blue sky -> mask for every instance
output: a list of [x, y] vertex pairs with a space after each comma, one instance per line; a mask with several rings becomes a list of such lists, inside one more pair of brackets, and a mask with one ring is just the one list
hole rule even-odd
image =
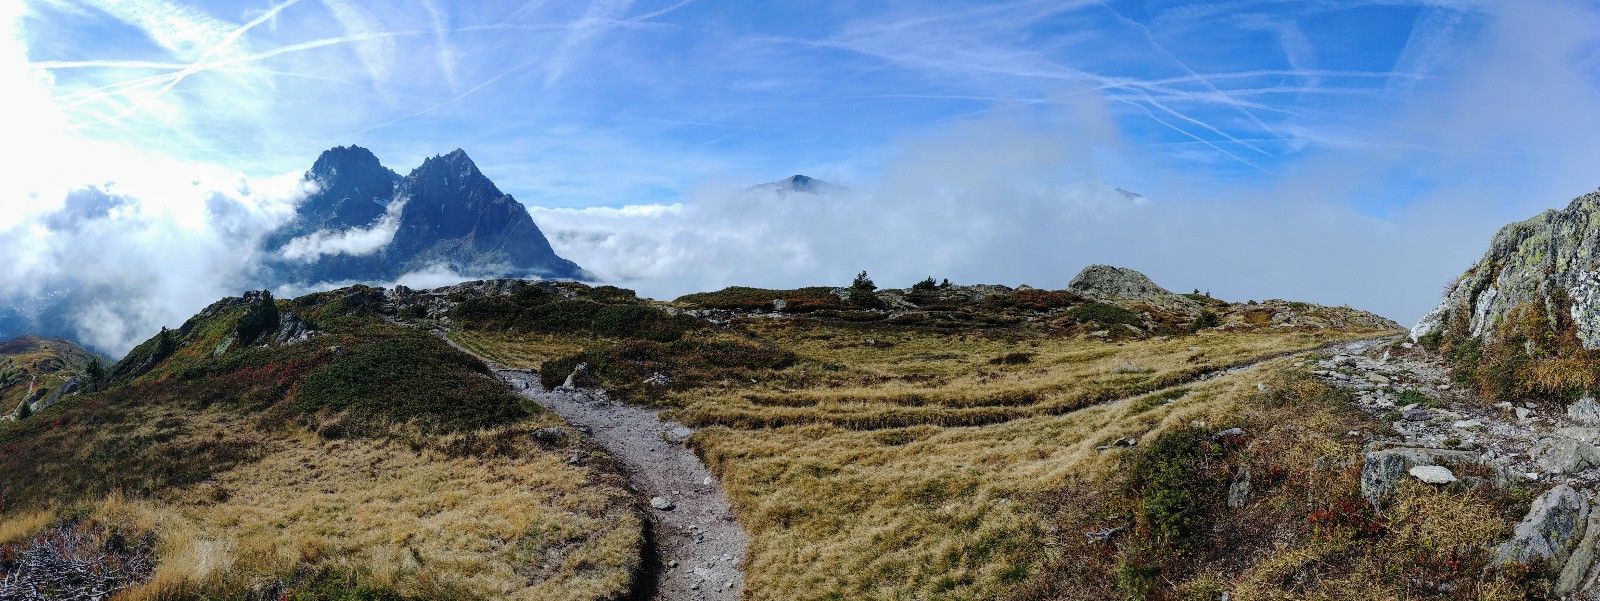
[[[580, 206], [679, 201], [690, 188], [710, 178], [777, 178], [796, 172], [847, 181], [873, 177], [897, 138], [993, 112], [1046, 113], [1055, 105], [1090, 100], [1103, 104], [1124, 138], [1160, 168], [1243, 182], [1271, 178], [1307, 155], [1369, 132], [1478, 41], [1485, 15], [1426, 3], [1306, 2], [1179, 3], [1175, 2], [783, 3], [669, 2], [354, 2], [347, 0], [191, 4], [138, 0], [121, 2], [43, 2], [30, 4], [21, 24], [29, 59], [55, 79], [51, 88], [77, 133], [263, 175], [302, 168], [324, 147], [353, 143], [369, 146], [401, 172], [433, 154], [464, 146], [511, 192], [532, 205]], [[1150, 186], [1135, 173], [1124, 173], [1131, 190]]]
[[[187, 3], [168, 0], [0, 1], [0, 83], [11, 107], [0, 119], [15, 142], [0, 157], [17, 171], [1, 183], [0, 240], [13, 255], [9, 281], [35, 281], [60, 263], [75, 241], [36, 226], [74, 186], [95, 185], [130, 199], [116, 228], [223, 250], [281, 220], [297, 194], [294, 180], [324, 148], [358, 143], [402, 174], [432, 155], [463, 147], [502, 188], [528, 205], [559, 251], [609, 280], [660, 298], [720, 286], [842, 283], [863, 267], [900, 286], [932, 273], [961, 281], [1061, 287], [1086, 263], [1137, 267], [1172, 289], [1207, 288], [1231, 299], [1282, 297], [1369, 308], [1407, 322], [1432, 307], [1441, 288], [1482, 253], [1494, 228], [1565, 203], [1600, 182], [1600, 12], [1592, 2], [1452, 0], [913, 2], [720, 2], [709, 0], [553, 2], [357, 2], [350, 0]], [[187, 299], [167, 320], [246, 283], [221, 276], [251, 258], [187, 265], [177, 257], [126, 251], [118, 271], [170, 283], [159, 294]], [[739, 199], [743, 187], [796, 173], [850, 186], [848, 199]], [[158, 260], [176, 275], [135, 267]]]

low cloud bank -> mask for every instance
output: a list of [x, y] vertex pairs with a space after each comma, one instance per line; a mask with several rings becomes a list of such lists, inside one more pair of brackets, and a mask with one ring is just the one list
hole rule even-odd
[[324, 256], [339, 255], [363, 256], [373, 254], [391, 242], [399, 226], [400, 216], [405, 204], [403, 200], [390, 203], [379, 221], [366, 228], [353, 228], [341, 231], [321, 230], [291, 240], [285, 244], [279, 252], [282, 257], [292, 261], [313, 262]]

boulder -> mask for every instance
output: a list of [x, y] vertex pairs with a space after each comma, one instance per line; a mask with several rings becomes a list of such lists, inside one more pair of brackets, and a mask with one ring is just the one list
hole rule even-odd
[[[1597, 551], [1596, 545], [1600, 545], [1600, 512], [1591, 507], [1581, 542], [1575, 548], [1557, 577], [1551, 592], [1558, 597], [1564, 597], [1578, 591], [1580, 587], [1589, 592], [1600, 590], [1592, 576], [1585, 584], [1585, 577], [1592, 574]], [[1588, 599], [1595, 595], [1588, 595]]]
[[280, 344], [286, 344], [301, 341], [309, 338], [315, 334], [306, 323], [291, 311], [286, 311], [280, 315], [280, 325], [274, 337], [275, 341]]
[[675, 506], [674, 502], [665, 497], [659, 496], [655, 496], [648, 501], [652, 507], [658, 510], [667, 511], [672, 510]]
[[1417, 466], [1458, 466], [1478, 463], [1479, 455], [1473, 452], [1422, 448], [1395, 448], [1371, 451], [1365, 454], [1360, 485], [1363, 497], [1379, 512], [1389, 496], [1402, 478], [1408, 475], [1410, 469]]
[[1561, 474], [1575, 473], [1600, 464], [1600, 451], [1587, 442], [1561, 437], [1553, 437], [1541, 440], [1537, 443], [1533, 451], [1538, 466], [1548, 473]]
[[1119, 268], [1108, 265], [1090, 265], [1082, 270], [1068, 285], [1068, 290], [1089, 298], [1100, 299], [1150, 299], [1177, 296], [1156, 284], [1145, 275], [1133, 269]]
[[1592, 444], [1600, 443], [1600, 428], [1590, 427], [1565, 427], [1555, 430], [1555, 435], [1566, 438], [1573, 439]]
[[1590, 511], [1589, 504], [1573, 487], [1563, 484], [1546, 491], [1535, 499], [1524, 519], [1515, 527], [1512, 537], [1495, 549], [1495, 563], [1502, 564], [1519, 563], [1531, 566], [1542, 562], [1558, 569], [1564, 566], [1574, 546], [1583, 535]]
[[1433, 418], [1434, 414], [1426, 409], [1409, 409], [1402, 412], [1402, 417], [1405, 421], [1418, 422], [1424, 422]]

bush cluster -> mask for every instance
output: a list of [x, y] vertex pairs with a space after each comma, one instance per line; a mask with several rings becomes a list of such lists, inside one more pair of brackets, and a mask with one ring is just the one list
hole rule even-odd
[[406, 330], [361, 347], [345, 351], [338, 359], [307, 374], [294, 395], [295, 406], [307, 413], [323, 410], [345, 411], [346, 432], [360, 434], [366, 427], [380, 423], [414, 421], [432, 431], [472, 430], [508, 422], [526, 415], [520, 400], [490, 375], [484, 363], [449, 347], [445, 342], [425, 332]]
[[1067, 316], [1080, 324], [1092, 322], [1104, 325], [1116, 325], [1120, 324], [1138, 326], [1142, 323], [1138, 316], [1131, 311], [1118, 306], [1097, 302], [1093, 302], [1075, 306], [1068, 310]]
[[668, 342], [681, 338], [685, 333], [703, 325], [691, 316], [670, 314], [661, 309], [633, 302], [610, 303], [587, 299], [567, 299], [529, 287], [511, 297], [500, 296], [478, 297], [459, 303], [451, 312], [451, 318], [467, 328], [485, 330], [505, 330], [546, 334], [587, 334], [604, 337], [641, 339]]

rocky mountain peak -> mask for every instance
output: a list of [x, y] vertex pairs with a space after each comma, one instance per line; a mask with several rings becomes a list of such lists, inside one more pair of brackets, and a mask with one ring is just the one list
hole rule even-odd
[[504, 195], [463, 150], [459, 149], [444, 155], [437, 155], [424, 160], [423, 164], [412, 171], [402, 182], [398, 193], [402, 196], [411, 197], [422, 196], [469, 201], [496, 198]]
[[844, 187], [801, 174], [797, 174], [781, 180], [752, 186], [747, 190], [767, 190], [779, 192], [780, 194], [792, 192], [819, 195], [825, 195], [847, 189]]
[[323, 152], [303, 177], [317, 187], [297, 207], [294, 219], [267, 237], [263, 246], [270, 251], [276, 251], [293, 239], [323, 230], [341, 230], [371, 226], [385, 214], [400, 176], [383, 165], [369, 149], [353, 146], [336, 147]]
[[322, 181], [330, 180], [339, 176], [341, 172], [358, 172], [384, 169], [379, 160], [369, 149], [352, 145], [331, 148], [320, 154], [306, 175], [307, 178]]
[[1541, 311], [1552, 328], [1563, 329], [1562, 324], [1573, 324], [1585, 349], [1600, 348], [1600, 191], [1575, 198], [1564, 210], [1548, 210], [1528, 220], [1503, 226], [1493, 237], [1486, 253], [1451, 286], [1441, 303], [1413, 328], [1412, 335], [1417, 338], [1436, 332], [1461, 334], [1488, 339], [1493, 337], [1496, 326], [1517, 309]]
[[376, 226], [382, 219], [394, 232], [388, 240], [352, 251], [333, 244], [332, 252], [281, 254], [274, 264], [269, 284], [350, 281], [386, 281], [421, 269], [444, 266], [460, 274], [484, 277], [506, 275], [570, 278], [589, 277], [587, 273], [555, 253], [523, 205], [499, 189], [462, 149], [428, 158], [403, 178], [381, 165], [370, 151], [354, 146], [326, 150], [306, 176], [319, 186], [298, 208], [294, 219], [267, 237], [264, 247], [272, 255], [298, 239], [303, 247], [337, 239], [333, 235]]

